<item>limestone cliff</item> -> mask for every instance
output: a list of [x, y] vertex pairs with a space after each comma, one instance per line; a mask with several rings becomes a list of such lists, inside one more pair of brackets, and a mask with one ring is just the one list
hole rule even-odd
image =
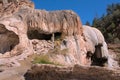
[[63, 65], [72, 65], [76, 64], [85, 65], [97, 65], [104, 66], [104, 63], [107, 63], [109, 60], [109, 56], [106, 43], [103, 36], [100, 31], [94, 28], [87, 26], [82, 26], [82, 24], [78, 15], [74, 12], [69, 10], [53, 11], [38, 10], [34, 9], [34, 7], [33, 3], [28, 0], [15, 0], [17, 1], [11, 0], [5, 0], [8, 2], [5, 2], [2, 0], [0, 2], [2, 7], [0, 7], [0, 48], [1, 58], [0, 60], [3, 60], [5, 56], [6, 57], [10, 57], [12, 58], [8, 61], [20, 60], [27, 57], [29, 55], [31, 55], [35, 53], [42, 55], [46, 55], [50, 57], [51, 62], [56, 62]]

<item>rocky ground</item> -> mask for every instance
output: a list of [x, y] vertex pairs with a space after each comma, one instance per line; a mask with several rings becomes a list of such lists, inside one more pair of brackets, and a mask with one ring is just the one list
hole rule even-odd
[[120, 78], [120, 69], [114, 70], [109, 69], [105, 68], [92, 66], [93, 67], [88, 67], [77, 65], [76, 65], [73, 67], [66, 67], [60, 66], [48, 65], [44, 65], [36, 64], [38, 65], [34, 65], [31, 70], [28, 71], [24, 76], [25, 76], [25, 80], [119, 80]]
[[2, 66], [1, 64], [0, 69], [0, 80], [25, 80], [23, 76], [27, 71], [29, 68], [30, 70], [32, 63], [31, 65], [31, 61], [34, 56], [30, 56], [30, 57], [24, 60], [20, 61], [21, 65], [22, 66], [17, 67], [7, 66]]
[[[32, 64], [31, 63], [32, 59], [36, 56], [29, 56], [29, 58], [22, 61], [20, 61], [21, 65], [22, 66], [16, 67], [6, 66], [0, 65], [0, 80], [119, 80], [120, 78], [120, 70], [119, 68], [115, 69], [111, 69], [100, 67], [91, 67], [79, 66], [77, 65], [73, 67], [57, 66], [59, 67], [52, 65], [47, 65], [32, 66]], [[109, 51], [109, 53], [113, 55], [114, 57], [118, 62], [120, 65], [120, 44], [110, 44], [108, 45]], [[114, 56], [117, 55], [116, 57]], [[31, 65], [32, 67], [31, 69]]]
[[109, 54], [113, 55], [113, 57], [117, 62], [118, 60], [119, 67], [120, 65], [120, 44], [108, 44]]

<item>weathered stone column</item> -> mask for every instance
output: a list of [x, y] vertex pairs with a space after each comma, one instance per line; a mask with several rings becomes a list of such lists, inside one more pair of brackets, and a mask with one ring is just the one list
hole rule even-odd
[[51, 39], [53, 43], [53, 49], [54, 47], [55, 36], [53, 32]]

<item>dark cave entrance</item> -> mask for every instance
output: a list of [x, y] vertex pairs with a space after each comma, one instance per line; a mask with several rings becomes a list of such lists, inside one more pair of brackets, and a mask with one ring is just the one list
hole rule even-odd
[[102, 57], [102, 51], [101, 50], [102, 44], [99, 44], [95, 46], [95, 51], [91, 58], [92, 62], [91, 66], [92, 65], [95, 66], [93, 65], [100, 66], [105, 66], [103, 65], [107, 62], [107, 58], [106, 57]]
[[54, 35], [55, 39], [56, 40], [60, 40], [62, 36], [62, 33], [58, 32], [54, 33], [55, 37]]
[[[29, 39], [33, 39], [46, 40], [52, 40], [52, 39], [56, 40], [61, 38], [61, 34], [63, 33], [58, 32], [51, 34], [53, 33], [49, 34], [39, 33], [39, 31], [37, 30], [31, 30], [27, 32], [28, 37]], [[54, 35], [53, 36], [53, 34], [54, 34]]]
[[3, 24], [0, 24], [0, 53], [5, 54], [3, 53], [8, 52], [11, 51], [18, 43], [19, 45], [19, 38], [14, 32], [7, 30]]
[[47, 34], [39, 33], [38, 30], [31, 30], [27, 32], [27, 33], [29, 39], [33, 39], [46, 40], [51, 40], [52, 34]]

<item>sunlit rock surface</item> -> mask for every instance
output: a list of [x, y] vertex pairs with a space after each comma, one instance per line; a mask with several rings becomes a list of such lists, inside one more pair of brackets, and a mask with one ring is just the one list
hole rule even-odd
[[[70, 10], [51, 11], [39, 10], [34, 9], [34, 4], [28, 0], [16, 0], [18, 1], [10, 0], [4, 0], [6, 1], [1, 0], [0, 2], [1, 6], [0, 11], [0, 50], [0, 56], [1, 60], [6, 58], [7, 57], [8, 57], [17, 61], [18, 60], [24, 60], [28, 56], [34, 54], [47, 55], [51, 58], [49, 59], [53, 62], [56, 62], [63, 65], [72, 65], [77, 64], [91, 66], [89, 65], [93, 65], [104, 66], [106, 63], [109, 67], [109, 59], [110, 61], [111, 59], [109, 55], [107, 45], [102, 34], [98, 29], [90, 27], [91, 26], [82, 26], [82, 24], [78, 15], [74, 12]], [[112, 67], [115, 65], [111, 65], [110, 67]], [[9, 63], [12, 64], [12, 63], [13, 62]]]
[[[0, 80], [40, 80], [38, 79], [45, 80], [80, 80], [78, 79], [85, 80], [119, 80], [120, 76], [120, 70], [118, 67], [117, 63], [109, 53], [108, 50], [107, 45], [103, 36], [101, 32], [98, 29], [84, 25], [83, 27], [79, 17], [74, 11], [68, 10], [48, 11], [44, 10], [40, 10], [34, 9], [34, 5], [31, 1], [27, 0], [0, 0]], [[44, 58], [43, 63], [37, 62], [41, 64], [35, 64], [35, 59], [33, 58], [39, 57], [43, 57], [45, 56], [45, 60]], [[53, 65], [41, 65], [45, 63], [49, 63]], [[101, 67], [94, 67], [96, 66], [103, 66]], [[34, 63], [35, 65], [32, 64]]]

